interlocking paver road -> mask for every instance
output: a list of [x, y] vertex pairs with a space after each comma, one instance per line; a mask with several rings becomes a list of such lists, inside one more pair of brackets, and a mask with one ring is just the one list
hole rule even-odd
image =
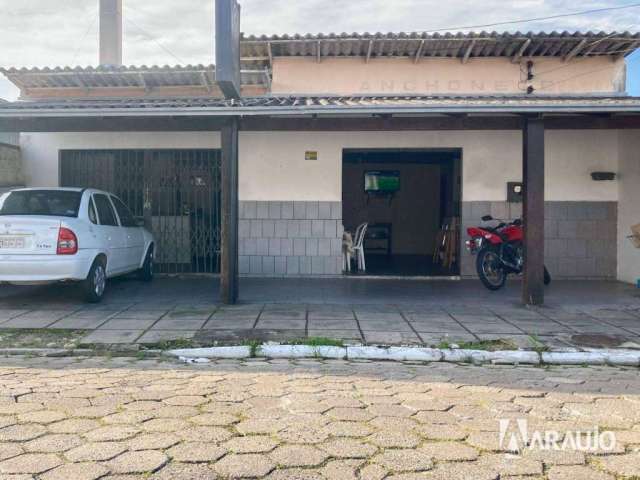
[[[51, 359], [11, 357], [0, 360], [0, 479], [82, 480], [87, 479], [221, 479], [234, 478], [371, 480], [394, 479], [630, 479], [640, 477], [640, 375], [637, 369], [590, 368], [544, 368], [332, 361], [227, 361], [198, 366], [148, 360], [118, 359]], [[525, 445], [518, 454], [510, 453], [499, 438], [500, 420], [527, 420], [529, 431], [557, 431], [561, 435], [578, 430], [614, 431], [617, 441], [614, 448], [585, 451], [576, 448], [560, 451]]]

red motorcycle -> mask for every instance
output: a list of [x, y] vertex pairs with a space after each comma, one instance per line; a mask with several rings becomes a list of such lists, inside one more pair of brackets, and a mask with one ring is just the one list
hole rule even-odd
[[[512, 222], [506, 222], [486, 215], [481, 220], [486, 223], [491, 222], [497, 222], [496, 226], [471, 227], [466, 230], [471, 239], [466, 241], [466, 247], [472, 255], [477, 255], [476, 264], [477, 272], [482, 283], [490, 290], [499, 290], [504, 286], [509, 274], [522, 274], [524, 267], [523, 242], [523, 232], [522, 221], [518, 219]], [[551, 277], [545, 265], [544, 272], [544, 282], [546, 286], [551, 283]]]

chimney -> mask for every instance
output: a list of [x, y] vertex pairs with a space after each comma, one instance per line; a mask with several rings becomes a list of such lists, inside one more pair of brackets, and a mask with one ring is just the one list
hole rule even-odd
[[99, 41], [100, 57], [100, 65], [109, 65], [122, 66], [122, 47], [123, 43], [122, 22], [122, 0], [100, 0], [100, 37]]

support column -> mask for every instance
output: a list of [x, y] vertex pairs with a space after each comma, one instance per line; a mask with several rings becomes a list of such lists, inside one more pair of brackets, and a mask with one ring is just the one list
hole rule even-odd
[[522, 287], [522, 296], [524, 305], [542, 305], [544, 301], [544, 216], [545, 165], [544, 154], [545, 149], [544, 136], [545, 132], [543, 119], [539, 118], [525, 118], [523, 129], [523, 167], [524, 199], [523, 208], [524, 236], [524, 271]]
[[227, 120], [221, 129], [221, 185], [222, 189], [221, 216], [221, 274], [220, 281], [221, 303], [226, 304], [235, 304], [238, 298], [239, 282], [238, 255], [238, 230], [239, 208], [238, 185], [238, 140], [239, 136], [238, 119], [233, 117]]
[[99, 44], [100, 60], [100, 65], [113, 65], [118, 66], [122, 65], [123, 47], [122, 4], [122, 0], [100, 0], [99, 15], [100, 21]]

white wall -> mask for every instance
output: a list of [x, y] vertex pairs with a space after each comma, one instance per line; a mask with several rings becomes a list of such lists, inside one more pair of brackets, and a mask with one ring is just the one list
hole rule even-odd
[[[341, 172], [342, 150], [346, 148], [463, 148], [463, 201], [506, 201], [506, 182], [522, 180], [522, 135], [516, 131], [433, 131], [428, 132], [357, 132], [335, 133], [326, 132], [310, 133], [306, 132], [246, 133], [241, 137], [240, 193], [242, 200], [308, 200], [341, 201]], [[615, 182], [593, 182], [589, 174], [596, 170], [617, 171], [617, 132], [610, 130], [587, 131], [548, 131], [546, 137], [546, 156], [547, 200], [562, 201], [616, 201], [619, 193]], [[306, 150], [319, 151], [318, 161], [304, 161]]]
[[596, 182], [592, 180], [591, 173], [595, 171], [618, 171], [618, 132], [614, 130], [548, 130], [545, 135], [545, 169], [546, 187], [545, 192], [546, 200], [555, 201], [618, 201], [618, 182]]
[[[240, 200], [341, 201], [342, 153], [343, 148], [463, 148], [463, 201], [506, 201], [506, 182], [521, 180], [522, 146], [521, 133], [516, 131], [431, 131], [424, 132], [241, 132], [240, 145]], [[547, 178], [546, 199], [554, 201], [617, 201], [618, 187], [616, 182], [592, 182], [589, 173], [595, 170], [618, 171], [618, 132], [611, 130], [548, 131], [546, 136]], [[28, 133], [21, 135], [27, 185], [35, 186], [55, 186], [58, 181], [58, 153], [59, 149], [158, 148], [219, 148], [220, 141], [218, 133], [184, 132], [132, 133]], [[318, 151], [318, 161], [305, 161], [305, 151]]]
[[618, 280], [634, 283], [640, 278], [640, 249], [636, 249], [626, 237], [630, 234], [630, 226], [640, 223], [640, 130], [629, 130], [619, 132], [620, 147], [619, 192], [620, 197], [618, 219], [619, 224], [618, 233]]
[[179, 132], [107, 132], [90, 133], [22, 133], [21, 138], [21, 147], [23, 156], [25, 180], [28, 186], [57, 186], [59, 181], [58, 174], [58, 157], [60, 149], [116, 149], [171, 148], [220, 148], [220, 135], [216, 132], [207, 133]]

